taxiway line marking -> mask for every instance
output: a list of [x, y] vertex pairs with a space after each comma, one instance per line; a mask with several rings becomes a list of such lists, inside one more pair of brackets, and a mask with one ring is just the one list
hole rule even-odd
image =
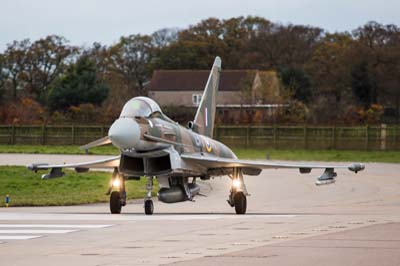
[[0, 224], [0, 228], [68, 228], [87, 229], [96, 229], [110, 227], [113, 225], [104, 225], [84, 224]]
[[79, 231], [77, 230], [25, 230], [21, 229], [23, 230], [0, 230], [0, 234], [64, 234]]
[[[40, 235], [0, 235], [0, 240], [26, 240], [36, 238], [43, 237]], [[4, 243], [5, 242], [0, 242], [0, 243]]]

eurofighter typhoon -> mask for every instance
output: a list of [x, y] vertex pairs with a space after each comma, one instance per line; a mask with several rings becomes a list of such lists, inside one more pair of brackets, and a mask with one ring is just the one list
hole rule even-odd
[[237, 214], [246, 214], [248, 192], [246, 188], [243, 175], [259, 175], [263, 169], [292, 168], [299, 169], [300, 173], [310, 173], [313, 168], [324, 169], [323, 174], [315, 180], [317, 185], [335, 183], [336, 174], [333, 168], [346, 168], [356, 173], [364, 169], [364, 165], [356, 163], [348, 166], [279, 163], [270, 161], [248, 160], [238, 159], [232, 150], [224, 144], [213, 139], [213, 134], [217, 97], [221, 67], [221, 59], [216, 57], [197, 111], [194, 120], [188, 123], [187, 127], [183, 127], [166, 116], [155, 101], [147, 97], [136, 97], [128, 101], [124, 106], [119, 118], [112, 124], [106, 137], [92, 142], [81, 147], [86, 150], [90, 148], [111, 143], [120, 150], [120, 155], [103, 160], [73, 164], [60, 164], [56, 165], [40, 164], [32, 164], [27, 166], [31, 171], [50, 170], [48, 174], [43, 175], [42, 179], [49, 179], [63, 176], [62, 168], [74, 168], [78, 173], [85, 172], [92, 168], [108, 168], [113, 169], [109, 191], [111, 213], [120, 213], [122, 208], [126, 203], [125, 180], [147, 178], [146, 188], [147, 192], [144, 196], [144, 212], [148, 215], [153, 214], [154, 209], [151, 195], [154, 179], [158, 180], [158, 200], [167, 203], [173, 203], [191, 200], [201, 192], [196, 180], [208, 180], [212, 177], [219, 176], [226, 176], [231, 179], [231, 186], [227, 201], [230, 206], [235, 208]]

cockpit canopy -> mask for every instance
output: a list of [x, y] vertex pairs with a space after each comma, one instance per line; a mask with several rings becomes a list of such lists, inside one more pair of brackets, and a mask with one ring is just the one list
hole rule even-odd
[[147, 97], [135, 97], [128, 101], [124, 106], [120, 115], [120, 117], [128, 117], [132, 118], [139, 117], [150, 117], [154, 114], [162, 114], [161, 110], [158, 104], [153, 100]]

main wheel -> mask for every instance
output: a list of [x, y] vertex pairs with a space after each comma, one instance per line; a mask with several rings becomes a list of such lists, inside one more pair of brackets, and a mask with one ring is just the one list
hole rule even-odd
[[121, 203], [121, 197], [120, 192], [116, 191], [114, 191], [111, 193], [110, 200], [110, 210], [112, 214], [117, 214], [121, 213], [122, 204]]
[[245, 214], [246, 212], [247, 204], [247, 200], [245, 194], [242, 192], [236, 192], [234, 196], [234, 203], [236, 214]]
[[152, 215], [154, 210], [153, 201], [151, 200], [146, 200], [144, 204], [145, 214], [148, 215]]

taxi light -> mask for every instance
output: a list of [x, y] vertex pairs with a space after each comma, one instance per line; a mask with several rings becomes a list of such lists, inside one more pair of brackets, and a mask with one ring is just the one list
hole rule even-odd
[[237, 188], [237, 189], [241, 187], [241, 181], [238, 179], [234, 179], [232, 183], [233, 187]]
[[119, 188], [121, 184], [120, 179], [118, 178], [116, 179], [114, 179], [112, 183], [112, 186], [115, 188]]

